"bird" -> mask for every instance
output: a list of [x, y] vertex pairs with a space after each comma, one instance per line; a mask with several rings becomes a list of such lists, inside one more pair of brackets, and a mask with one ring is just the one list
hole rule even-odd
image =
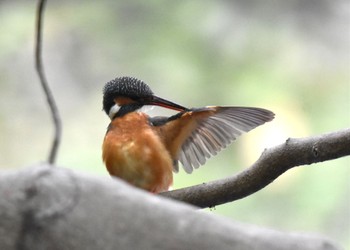
[[[235, 140], [238, 136], [274, 119], [274, 113], [266, 109], [253, 107], [225, 106], [208, 106], [197, 108], [188, 108], [159, 97], [154, 94], [149, 86], [143, 81], [133, 77], [123, 76], [114, 79], [106, 83], [103, 89], [103, 109], [111, 120], [104, 138], [102, 146], [102, 158], [110, 175], [121, 179], [134, 186], [155, 194], [169, 190], [173, 183], [173, 173], [179, 172], [179, 162], [181, 163], [185, 172], [190, 173], [205, 163], [207, 159], [216, 154]], [[141, 111], [142, 107], [149, 105], [158, 106], [177, 111], [177, 113], [169, 117], [161, 116], [152, 117]]]

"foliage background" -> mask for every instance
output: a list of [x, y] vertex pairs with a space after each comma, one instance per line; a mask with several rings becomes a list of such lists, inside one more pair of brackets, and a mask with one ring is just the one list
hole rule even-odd
[[[257, 159], [263, 149], [283, 142], [289, 137], [303, 137], [337, 130], [350, 126], [350, 4], [344, 0], [329, 1], [319, 0], [262, 1], [141, 1], [49, 1], [45, 14], [44, 45], [44, 58], [48, 79], [54, 92], [64, 123], [63, 139], [58, 158], [59, 165], [101, 175], [108, 175], [101, 161], [101, 145], [109, 119], [102, 111], [101, 90], [105, 82], [122, 75], [134, 76], [148, 82], [156, 94], [186, 106], [225, 105], [259, 106], [273, 110], [276, 114], [275, 120], [243, 136], [232, 145], [191, 175], [182, 172], [175, 176], [175, 188], [201, 183], [231, 175], [247, 167]], [[34, 68], [34, 39], [35, 1], [0, 1], [0, 165], [2, 169], [17, 168], [45, 160], [53, 131], [50, 118]], [[350, 246], [350, 216], [349, 157], [332, 161], [291, 170], [262, 191], [242, 200], [217, 207], [207, 212], [219, 214], [240, 221], [284, 230], [309, 231], [325, 234], [346, 246]], [[163, 110], [155, 108], [151, 112], [170, 114]]]

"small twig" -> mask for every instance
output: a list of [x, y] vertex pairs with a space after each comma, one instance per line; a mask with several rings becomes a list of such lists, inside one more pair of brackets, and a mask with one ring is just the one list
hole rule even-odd
[[350, 129], [343, 130], [318, 136], [296, 139], [288, 139], [284, 144], [265, 150], [261, 156], [252, 166], [236, 175], [228, 178], [172, 191], [162, 193], [160, 195], [185, 202], [202, 208], [211, 207], [225, 203], [231, 202], [248, 196], [253, 193], [258, 191], [265, 187], [281, 175], [286, 171], [294, 167], [304, 165], [330, 160], [350, 155]]
[[51, 91], [49, 87], [45, 76], [44, 69], [42, 61], [42, 32], [44, 9], [46, 0], [39, 0], [37, 9], [36, 22], [36, 42], [35, 40], [36, 48], [35, 53], [36, 65], [36, 69], [39, 76], [40, 82], [46, 96], [48, 105], [49, 105], [54, 125], [55, 131], [53, 140], [48, 160], [49, 163], [52, 164], [55, 162], [56, 157], [61, 138], [62, 128], [60, 116], [53, 96]]

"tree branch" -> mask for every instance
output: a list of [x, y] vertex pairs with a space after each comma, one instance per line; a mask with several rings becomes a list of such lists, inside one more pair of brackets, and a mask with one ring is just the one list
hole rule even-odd
[[312, 137], [296, 139], [289, 138], [284, 144], [265, 150], [257, 161], [249, 168], [234, 176], [224, 179], [198, 185], [167, 192], [162, 193], [160, 195], [191, 204], [202, 208], [211, 207], [240, 199], [260, 190], [265, 187], [287, 170], [297, 166], [310, 164], [339, 158], [350, 154], [350, 129], [344, 129], [344, 130]]
[[39, 0], [37, 8], [36, 21], [36, 29], [35, 54], [36, 68], [40, 81], [42, 87], [46, 96], [48, 105], [49, 105], [54, 125], [55, 129], [55, 132], [51, 148], [48, 159], [48, 162], [51, 164], [55, 162], [56, 157], [61, 138], [62, 128], [60, 116], [53, 96], [51, 91], [49, 87], [45, 76], [44, 69], [42, 61], [42, 32], [44, 9], [46, 0]]
[[25, 249], [141, 249], [198, 249], [205, 250], [238, 249], [243, 250], [258, 249], [281, 250], [337, 250], [343, 249], [328, 238], [310, 233], [285, 232], [244, 224], [220, 217], [214, 214], [200, 213], [192, 206], [160, 197], [133, 187], [116, 178], [100, 177], [86, 174], [59, 167], [55, 168], [45, 165], [20, 170], [0, 172], [0, 249], [12, 250]]

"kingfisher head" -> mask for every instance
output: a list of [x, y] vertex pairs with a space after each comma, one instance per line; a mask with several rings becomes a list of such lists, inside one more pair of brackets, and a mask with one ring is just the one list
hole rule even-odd
[[145, 105], [155, 105], [179, 111], [187, 110], [186, 108], [179, 105], [163, 99], [159, 97], [155, 96], [150, 88], [146, 83], [141, 80], [137, 79], [133, 77], [119, 77], [106, 83], [103, 89], [103, 109], [106, 113], [111, 119], [122, 116], [130, 112], [135, 111]]

